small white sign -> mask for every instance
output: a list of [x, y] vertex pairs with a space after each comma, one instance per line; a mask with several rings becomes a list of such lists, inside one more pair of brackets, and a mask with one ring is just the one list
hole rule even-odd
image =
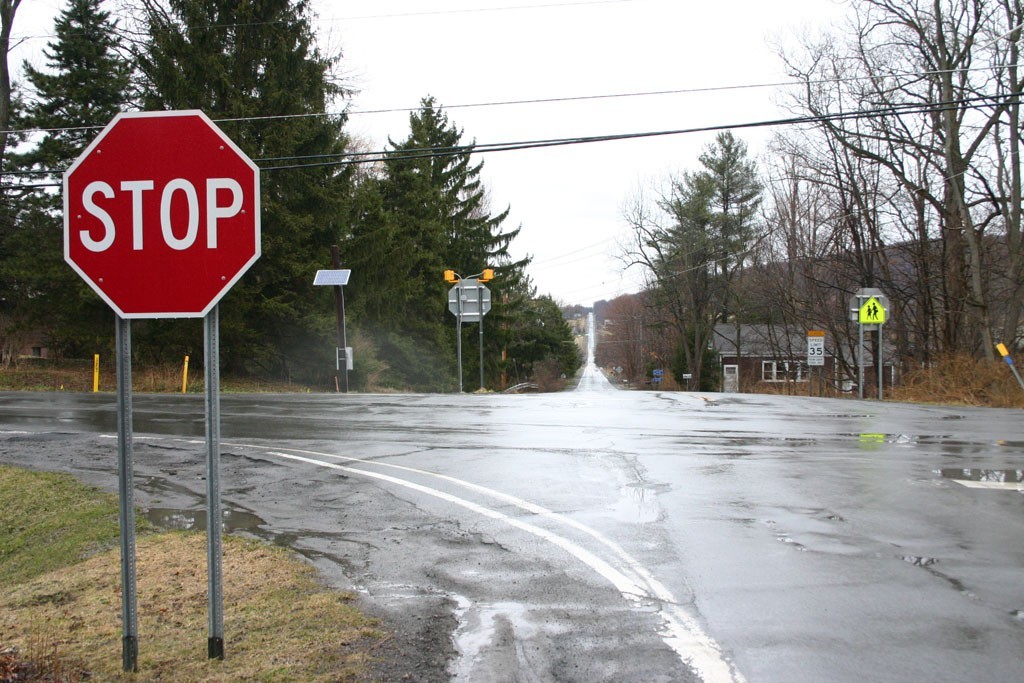
[[807, 366], [824, 366], [824, 336], [807, 336]]

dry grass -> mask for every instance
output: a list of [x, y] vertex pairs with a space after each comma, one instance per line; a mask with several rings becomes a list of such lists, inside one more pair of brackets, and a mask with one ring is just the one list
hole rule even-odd
[[987, 361], [960, 355], [943, 358], [929, 367], [918, 368], [905, 372], [900, 385], [888, 391], [889, 396], [896, 400], [931, 403], [1008, 408], [1024, 408], [1024, 392], [1014, 377], [1011, 370], [1003, 360]]
[[[940, 359], [928, 367], [914, 368], [905, 372], [897, 386], [884, 385], [884, 399], [906, 402], [1003, 408], [1024, 408], [1024, 392], [1004, 360], [990, 361], [959, 355]], [[809, 396], [808, 384], [804, 382], [752, 382], [746, 390], [754, 393]], [[822, 396], [854, 398], [858, 392], [845, 393], [839, 392], [830, 385], [823, 390], [816, 378], [813, 396]], [[869, 398], [875, 397], [877, 389], [873, 384], [865, 395]]]
[[352, 596], [319, 586], [312, 568], [287, 556], [286, 551], [235, 537], [225, 537], [223, 557], [225, 661], [207, 660], [207, 584], [205, 536], [173, 533], [143, 538], [138, 544], [139, 674], [126, 674], [121, 670], [120, 561], [117, 550], [101, 554], [70, 568], [45, 574], [9, 589], [0, 596], [0, 667], [3, 671], [3, 653], [17, 652], [36, 666], [53, 661], [63, 678], [39, 678], [35, 680], [168, 681], [287, 681], [318, 682], [357, 681], [366, 674], [370, 648], [382, 637], [374, 622], [364, 618], [350, 603]]
[[[62, 391], [91, 392], [93, 388], [93, 366], [91, 361], [73, 361], [23, 360], [17, 365], [0, 369], [0, 391]], [[133, 391], [149, 393], [181, 393], [183, 378], [183, 366], [132, 367]], [[264, 392], [287, 393], [309, 392], [311, 387], [298, 384], [222, 376], [220, 389], [224, 392], [237, 392], [260, 393]], [[114, 358], [101, 360], [99, 391], [116, 392], [116, 380]], [[202, 367], [192, 363], [189, 369], [187, 384], [187, 393], [203, 393], [204, 387]]]

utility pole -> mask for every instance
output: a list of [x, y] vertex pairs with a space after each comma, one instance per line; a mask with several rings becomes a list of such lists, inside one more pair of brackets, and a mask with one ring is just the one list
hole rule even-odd
[[[341, 381], [341, 393], [347, 393], [349, 389], [348, 372], [348, 356], [343, 287], [339, 285], [334, 285], [334, 292], [337, 314], [337, 326], [338, 346], [344, 354], [344, 363], [339, 362], [338, 374]], [[332, 269], [340, 270], [340, 261], [339, 248], [336, 244], [331, 246], [332, 263]]]

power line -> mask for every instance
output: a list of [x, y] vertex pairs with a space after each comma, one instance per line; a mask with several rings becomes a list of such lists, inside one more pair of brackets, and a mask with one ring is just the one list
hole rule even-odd
[[[549, 269], [560, 267], [566, 262], [570, 263], [578, 261], [597, 257], [601, 255], [600, 252], [588, 255], [582, 255], [583, 252], [597, 249], [601, 247], [605, 247], [611, 243], [615, 242], [614, 238], [610, 239], [606, 239], [584, 246], [577, 248], [570, 252], [568, 252], [539, 261], [531, 261], [531, 265], [536, 266], [544, 266]], [[556, 264], [555, 261], [561, 262]]]
[[391, 160], [411, 160], [464, 154], [501, 152], [638, 139], [767, 127], [811, 124], [835, 121], [881, 118], [887, 116], [938, 112], [952, 110], [963, 106], [974, 109], [1000, 105], [1015, 102], [1018, 94], [977, 96], [948, 102], [928, 103], [911, 103], [850, 112], [792, 117], [749, 122], [744, 122], [658, 131], [653, 131], [496, 143], [475, 144], [441, 148], [419, 148], [411, 151], [387, 150], [375, 153], [361, 153], [359, 158], [262, 167], [268, 171], [350, 165]]
[[[688, 94], [700, 94], [782, 87], [849, 83], [873, 79], [872, 75], [841, 78], [815, 79], [805, 81], [797, 80], [667, 89], [643, 91], [537, 98], [518, 99], [449, 104], [442, 105], [441, 109], [448, 110], [590, 101]], [[393, 107], [363, 110], [355, 109], [345, 109], [340, 111], [223, 118], [215, 119], [216, 123], [235, 123], [330, 117], [346, 117], [418, 111], [423, 111], [423, 106]], [[103, 129], [103, 125], [67, 127], [12, 128], [1, 132], [0, 134], [22, 134], [72, 132]], [[916, 72], [897, 72], [886, 75], [892, 77], [912, 77], [917, 78], [934, 75], [972, 71], [985, 71], [1008, 68], [1006, 64], [990, 66]], [[281, 157], [280, 160], [299, 157]]]
[[[521, 5], [511, 5], [495, 7], [479, 7], [462, 9], [432, 10], [365, 15], [341, 16], [316, 19], [320, 23], [327, 23], [419, 17], [518, 11], [523, 10], [540, 10], [569, 7], [632, 3], [643, 0], [579, 0], [572, 2], [540, 3]], [[277, 21], [234, 23], [215, 23], [190, 25], [190, 29], [229, 29], [264, 26], [270, 26], [291, 21], [290, 18]], [[30, 34], [10, 36], [12, 41], [48, 39], [56, 37], [53, 33]]]
[[447, 15], [469, 14], [557, 8], [598, 5], [632, 3], [638, 0], [582, 0], [573, 2], [545, 3], [522, 5], [514, 5], [486, 8], [477, 8], [438, 10], [429, 10], [414, 12], [368, 15], [361, 15], [345, 17], [334, 17], [323, 20], [328, 22], [369, 20]]
[[[419, 148], [412, 150], [385, 150], [376, 152], [342, 153], [335, 155], [315, 155], [307, 158], [318, 159], [338, 157], [328, 161], [260, 167], [262, 171], [273, 171], [335, 167], [389, 161], [403, 161], [462, 155], [524, 150], [691, 134], [756, 128], [814, 124], [828, 122], [880, 118], [888, 116], [939, 112], [964, 107], [976, 109], [1019, 102], [1019, 94], [984, 95], [947, 102], [925, 104], [911, 103], [850, 112], [795, 117], [667, 130], [496, 143], [474, 144], [435, 148]], [[5, 186], [10, 187], [53, 187], [59, 183], [39, 183], [31, 185]], [[46, 174], [57, 175], [60, 170], [49, 170]], [[255, 162], [265, 162], [263, 158]]]
[[[616, 93], [505, 100], [447, 105], [443, 105], [444, 110], [575, 102], [615, 99], [692, 94], [701, 94], [759, 89], [827, 84], [838, 84], [875, 80], [876, 76], [853, 76], [842, 78], [779, 81], [715, 86], [695, 87]], [[889, 77], [910, 77], [915, 78], [972, 71], [989, 71], [1007, 68], [1006, 64], [989, 66], [915, 72], [896, 72], [885, 75]], [[371, 110], [349, 110], [344, 113], [351, 116], [405, 112], [422, 109], [422, 107], [391, 107]]]

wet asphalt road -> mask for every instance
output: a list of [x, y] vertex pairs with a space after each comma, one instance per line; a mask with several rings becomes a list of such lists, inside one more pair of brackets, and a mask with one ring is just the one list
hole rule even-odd
[[[334, 585], [361, 591], [366, 603], [401, 626], [405, 642], [422, 650], [410, 680], [503, 681], [974, 681], [1024, 681], [1024, 423], [1021, 412], [768, 396], [615, 391], [592, 367], [576, 392], [548, 395], [224, 395], [221, 484], [227, 526], [288, 544], [313, 562]], [[65, 471], [116, 491], [115, 407], [112, 395], [0, 393], [0, 461]], [[203, 397], [135, 395], [135, 501], [163, 523], [204, 523]]]

